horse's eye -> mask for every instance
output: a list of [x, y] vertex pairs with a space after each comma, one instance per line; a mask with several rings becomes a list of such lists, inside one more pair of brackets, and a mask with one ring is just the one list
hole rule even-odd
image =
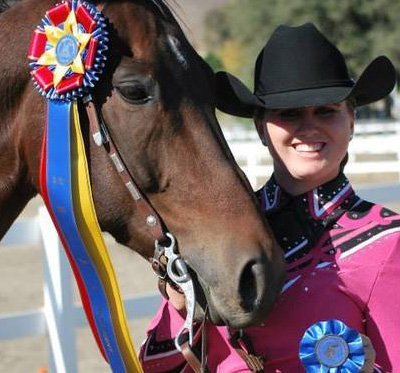
[[151, 100], [153, 97], [149, 89], [144, 85], [140, 83], [133, 83], [129, 84], [122, 84], [116, 88], [123, 98], [129, 102], [133, 104], [143, 104]]

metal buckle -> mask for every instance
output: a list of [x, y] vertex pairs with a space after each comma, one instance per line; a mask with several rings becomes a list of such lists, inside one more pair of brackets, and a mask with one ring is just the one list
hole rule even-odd
[[193, 281], [185, 262], [179, 253], [176, 253], [176, 241], [174, 237], [171, 233], [167, 232], [166, 235], [170, 240], [170, 244], [167, 246], [160, 245], [158, 241], [155, 242], [156, 252], [163, 251], [167, 259], [167, 273], [169, 278], [177, 285], [181, 288], [185, 296], [185, 300], [187, 312], [185, 322], [175, 337], [175, 345], [178, 350], [181, 351], [181, 345], [185, 342], [182, 338], [184, 332], [188, 331], [188, 343], [191, 348], [193, 345], [193, 325], [196, 300]]

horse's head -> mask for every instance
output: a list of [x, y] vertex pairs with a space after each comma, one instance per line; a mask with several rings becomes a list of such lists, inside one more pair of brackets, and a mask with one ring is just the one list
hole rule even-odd
[[[110, 20], [111, 32], [109, 78], [98, 88], [102, 99], [102, 113], [128, 169], [161, 217], [169, 231], [176, 237], [180, 252], [196, 274], [208, 301], [215, 321], [220, 318], [231, 325], [240, 326], [262, 318], [272, 302], [279, 287], [280, 274], [279, 253], [259, 213], [250, 187], [235, 163], [222, 135], [214, 114], [214, 78], [211, 70], [189, 45], [177, 23], [166, 6], [160, 1], [125, 1], [107, 3], [103, 13]], [[148, 258], [152, 256], [154, 243], [146, 232], [143, 221], [138, 221], [135, 205], [107, 160], [92, 147], [92, 177], [96, 206], [103, 228], [111, 232], [118, 241], [136, 250]]]
[[[197, 281], [200, 303], [203, 307], [208, 302], [212, 320], [239, 327], [262, 321], [280, 289], [282, 274], [282, 261], [280, 252], [260, 211], [249, 183], [234, 161], [217, 122], [214, 109], [214, 74], [189, 44], [167, 6], [160, 0], [102, 1], [103, 12], [109, 23], [110, 41], [106, 71], [93, 94], [101, 114], [129, 172], [161, 218], [165, 226], [176, 238], [180, 252], [190, 267]], [[117, 241], [133, 249], [148, 259], [154, 254], [154, 241], [147, 230], [136, 203], [120, 179], [104, 149], [95, 145], [84, 126], [95, 207], [102, 229], [111, 233]], [[29, 127], [42, 125], [31, 123], [39, 118], [36, 108], [40, 99], [29, 84], [22, 106], [29, 114]], [[40, 17], [55, 1], [27, 0], [36, 5], [33, 17]], [[33, 180], [37, 180], [37, 155], [28, 161]], [[24, 151], [30, 153], [33, 147], [31, 133], [25, 137]], [[82, 122], [88, 124], [82, 111]], [[40, 19], [31, 19], [35, 24]], [[34, 136], [37, 143], [40, 136]]]

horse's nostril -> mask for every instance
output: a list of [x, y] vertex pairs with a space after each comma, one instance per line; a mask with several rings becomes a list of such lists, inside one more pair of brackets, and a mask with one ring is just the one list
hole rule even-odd
[[241, 300], [240, 304], [244, 311], [248, 312], [252, 312], [255, 308], [259, 308], [265, 289], [265, 265], [262, 261], [252, 260], [244, 267], [240, 277], [239, 286], [239, 293]]

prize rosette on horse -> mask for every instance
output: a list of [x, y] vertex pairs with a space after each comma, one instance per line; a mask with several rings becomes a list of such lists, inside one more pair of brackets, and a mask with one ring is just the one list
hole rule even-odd
[[355, 330], [346, 326], [341, 320], [329, 320], [327, 321], [317, 322], [307, 329], [300, 343], [299, 356], [303, 365], [307, 372], [327, 372], [350, 373], [359, 372], [365, 361], [365, 357], [362, 340], [360, 334]]
[[70, 101], [83, 96], [90, 90], [99, 79], [105, 65], [106, 58], [104, 52], [108, 49], [107, 44], [108, 40], [105, 20], [100, 11], [93, 5], [80, 0], [64, 1], [50, 9], [37, 27], [32, 36], [28, 54], [30, 61], [31, 75], [39, 92], [49, 100], [65, 100]]
[[100, 351], [109, 363], [113, 372], [124, 373], [142, 372], [130, 335], [123, 305], [113, 267], [104, 242], [95, 211], [92, 195], [87, 161], [80, 123], [78, 105], [91, 103], [92, 98], [89, 93], [99, 79], [106, 65], [107, 37], [107, 23], [101, 12], [93, 4], [79, 0], [66, 0], [49, 9], [41, 22], [33, 32], [28, 54], [30, 62], [31, 76], [37, 89], [47, 100], [47, 120], [44, 126], [40, 171], [40, 182], [41, 194], [65, 249], [77, 282], [86, 314]]

